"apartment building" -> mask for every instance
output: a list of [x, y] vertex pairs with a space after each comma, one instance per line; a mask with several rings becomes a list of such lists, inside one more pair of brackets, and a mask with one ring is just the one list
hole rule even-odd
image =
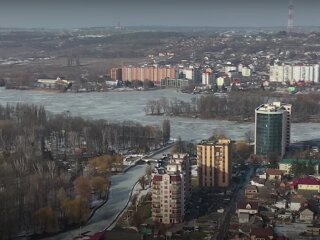
[[284, 82], [282, 83], [288, 82], [292, 83], [300, 81], [304, 81], [318, 83], [319, 81], [319, 64], [294, 64], [296, 65], [288, 64], [283, 64], [281, 65], [276, 65], [270, 66], [270, 81], [273, 82]]
[[185, 212], [185, 207], [184, 184], [184, 176], [177, 172], [168, 172], [164, 169], [158, 169], [156, 173], [152, 174], [152, 221], [167, 224], [181, 223], [183, 221]]
[[114, 80], [133, 81], [137, 80], [142, 81], [151, 81], [155, 83], [156, 84], [160, 84], [161, 79], [168, 78], [172, 79], [176, 79], [177, 77], [177, 72], [175, 67], [168, 65], [163, 66], [153, 65], [145, 65], [140, 67], [130, 66], [126, 66], [118, 69], [116, 68], [111, 69], [111, 79]]
[[220, 139], [216, 141], [208, 141], [204, 140], [199, 144], [197, 146], [197, 156], [198, 174], [199, 186], [204, 187], [228, 187], [230, 183], [231, 173], [231, 158], [230, 160], [231, 152], [231, 139]]
[[156, 169], [152, 176], [152, 218], [154, 222], [158, 222], [166, 224], [171, 224], [180, 223], [183, 221], [185, 213], [185, 207], [187, 200], [190, 196], [191, 192], [191, 174], [189, 156], [186, 154], [174, 154], [169, 160], [166, 168], [160, 168]]

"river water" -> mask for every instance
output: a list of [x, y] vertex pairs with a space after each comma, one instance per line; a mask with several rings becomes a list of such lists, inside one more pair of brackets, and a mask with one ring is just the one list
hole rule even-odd
[[[200, 96], [181, 93], [170, 89], [166, 90], [144, 91], [116, 92], [101, 92], [79, 93], [65, 93], [43, 92], [8, 90], [0, 87], [0, 104], [7, 104], [5, 103], [15, 104], [18, 102], [30, 103], [42, 105], [49, 111], [55, 113], [59, 113], [69, 111], [71, 115], [78, 115], [86, 118], [101, 119], [106, 119], [112, 121], [123, 121], [128, 120], [138, 122], [142, 124], [161, 125], [163, 118], [169, 118], [171, 122], [171, 134], [173, 138], [178, 138], [180, 135], [183, 140], [191, 140], [195, 142], [210, 136], [216, 131], [224, 132], [230, 138], [236, 140], [243, 139], [246, 131], [254, 129], [254, 123], [244, 123], [216, 120], [206, 120], [190, 118], [155, 116], [146, 116], [144, 110], [145, 105], [149, 100], [156, 99], [163, 97], [170, 99], [176, 98], [180, 100], [189, 101], [193, 98]], [[292, 142], [312, 139], [320, 137], [320, 124], [314, 123], [299, 123], [297, 124], [292, 124]]]

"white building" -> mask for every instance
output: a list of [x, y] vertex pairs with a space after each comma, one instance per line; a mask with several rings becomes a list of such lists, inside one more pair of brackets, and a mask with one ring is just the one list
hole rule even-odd
[[224, 65], [224, 69], [223, 67], [225, 73], [227, 73], [231, 71], [238, 71], [237, 66], [230, 64]]
[[206, 70], [202, 73], [202, 84], [208, 86], [208, 85], [212, 85], [214, 78], [214, 77], [213, 73], [211, 69], [209, 71], [208, 69]]
[[295, 65], [288, 64], [285, 64], [281, 65], [276, 65], [270, 66], [270, 81], [273, 82], [292, 82], [290, 83], [301, 81], [299, 80], [310, 82], [318, 83], [319, 81], [319, 66], [318, 64], [310, 65], [303, 64]]
[[241, 71], [242, 76], [247, 77], [251, 76], [252, 72], [251, 68], [247, 67], [243, 67], [242, 66]]

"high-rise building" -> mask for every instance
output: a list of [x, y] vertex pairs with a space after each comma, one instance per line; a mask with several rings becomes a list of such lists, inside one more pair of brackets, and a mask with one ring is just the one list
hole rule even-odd
[[181, 223], [184, 219], [186, 204], [187, 200], [190, 196], [191, 192], [191, 173], [189, 156], [186, 154], [174, 154], [169, 160], [166, 168], [160, 168], [156, 169], [152, 176], [152, 218], [154, 222], [158, 222], [166, 224], [170, 224]]
[[197, 146], [197, 157], [198, 173], [199, 187], [228, 187], [230, 183], [231, 171], [231, 165], [230, 161], [231, 151], [231, 139], [220, 139], [217, 141], [208, 141], [204, 140], [199, 144]]
[[120, 68], [112, 68], [111, 71], [111, 80], [116, 81], [116, 80], [120, 80], [121, 82], [122, 78], [122, 69]]
[[292, 83], [300, 81], [304, 81], [318, 83], [319, 81], [319, 65], [317, 64], [298, 64], [294, 65], [288, 64], [285, 64], [281, 65], [276, 65], [270, 66], [270, 81], [273, 82], [290, 82]]
[[171, 158], [170, 158], [166, 167], [168, 172], [179, 172], [183, 174], [184, 180], [184, 186], [185, 198], [187, 199], [190, 197], [191, 193], [191, 166], [190, 159], [188, 154], [184, 154], [178, 153], [180, 154], [173, 154]]
[[266, 156], [272, 154], [280, 156], [284, 156], [286, 149], [290, 143], [291, 119], [291, 104], [282, 104], [279, 102], [274, 102], [269, 104], [264, 104], [255, 109], [255, 144], [254, 153], [257, 155], [261, 155]]
[[213, 69], [208, 68], [204, 70], [202, 74], [202, 85], [207, 85], [205, 86], [211, 85], [213, 84], [214, 78], [214, 74], [212, 70]]
[[151, 81], [155, 83], [156, 84], [160, 84], [161, 79], [167, 78], [174, 79], [177, 77], [176, 71], [175, 67], [171, 66], [165, 66], [152, 65], [148, 66], [136, 67], [131, 66], [127, 66], [122, 68], [122, 80], [125, 81], [133, 81], [137, 80], [142, 81]]
[[152, 221], [167, 224], [178, 223], [182, 222], [184, 218], [185, 207], [184, 186], [184, 180], [183, 175], [177, 172], [168, 172], [164, 169], [158, 169], [156, 173], [152, 174]]

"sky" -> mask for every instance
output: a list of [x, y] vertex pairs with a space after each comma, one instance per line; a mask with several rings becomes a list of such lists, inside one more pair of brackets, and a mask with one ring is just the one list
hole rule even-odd
[[[226, 27], [283, 27], [287, 25], [288, 10], [289, 0], [0, 0], [0, 27], [35, 28], [69, 28], [114, 26], [120, 21], [122, 26], [203, 26]], [[294, 26], [320, 26], [320, 0], [294, 0]]]

